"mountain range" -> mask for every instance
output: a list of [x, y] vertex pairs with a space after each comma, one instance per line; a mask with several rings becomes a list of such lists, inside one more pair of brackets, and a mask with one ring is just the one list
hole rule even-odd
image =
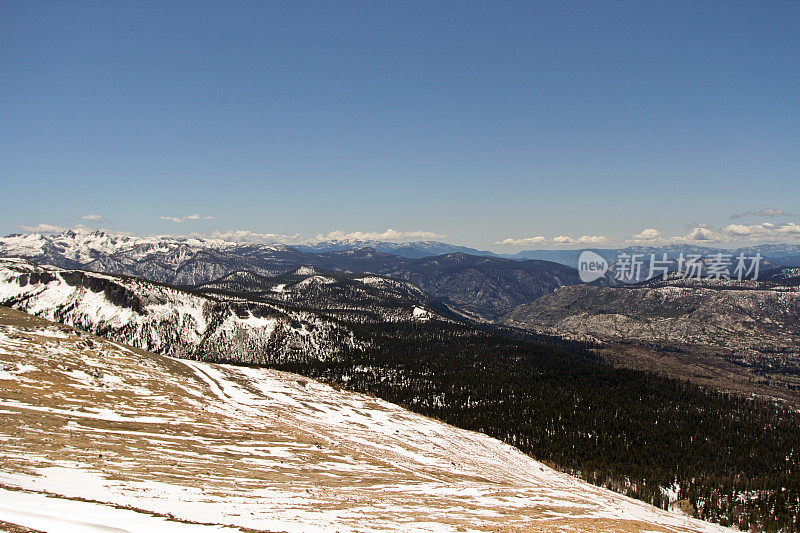
[[410, 282], [432, 296], [456, 306], [476, 320], [495, 320], [518, 305], [526, 303], [563, 285], [578, 283], [579, 279], [575, 270], [553, 262], [531, 260], [517, 261], [501, 258], [470, 255], [460, 252], [414, 259], [379, 251], [373, 248], [355, 248], [317, 253], [305, 252], [288, 246], [241, 243], [189, 238], [116, 236], [101, 232], [84, 232], [69, 231], [56, 235], [31, 234], [7, 237], [0, 241], [0, 257], [18, 257], [52, 266], [134, 276], [171, 285], [194, 287], [239, 271], [245, 271], [268, 277], [286, 274], [305, 266], [344, 273], [371, 273]]
[[455, 253], [493, 257], [499, 257], [494, 252], [483, 251], [468, 247], [455, 245], [437, 241], [393, 242], [374, 240], [367, 240], [347, 239], [345, 240], [330, 240], [307, 244], [292, 245], [295, 249], [306, 252], [317, 253], [336, 251], [344, 251], [362, 248], [371, 248], [382, 252], [413, 259]]
[[[131, 258], [141, 259], [171, 251], [176, 255], [204, 250], [232, 250], [240, 255], [292, 250], [314, 254], [368, 248], [384, 253], [412, 259], [457, 253], [479, 256], [521, 260], [533, 259], [554, 262], [576, 268], [579, 255], [586, 249], [541, 249], [502, 254], [436, 241], [397, 242], [374, 240], [352, 239], [329, 240], [290, 245], [237, 242], [213, 238], [160, 236], [144, 237], [78, 228], [55, 234], [32, 233], [28, 234], [15, 234], [0, 238], [0, 257], [23, 257], [68, 268], [88, 264], [119, 252]], [[732, 249], [710, 246], [682, 244], [658, 245], [640, 245], [615, 248], [591, 248], [611, 262], [621, 253], [651, 254], [676, 256], [681, 253], [707, 255], [719, 253], [758, 253], [777, 266], [800, 266], [800, 244], [782, 243], [757, 245]]]
[[[798, 335], [782, 317], [786, 314], [763, 304], [779, 291], [784, 299], [792, 299], [791, 280], [748, 286], [746, 291], [719, 291], [739, 285], [695, 283], [672, 280], [662, 287], [653, 280], [647, 285], [632, 285], [613, 290], [614, 280], [601, 280], [589, 286], [582, 284], [575, 270], [558, 262], [532, 259], [517, 260], [456, 252], [415, 258], [405, 257], [373, 248], [346, 248], [368, 243], [346, 240], [319, 244], [313, 252], [282, 245], [252, 244], [193, 238], [162, 237], [135, 237], [88, 231], [69, 231], [55, 235], [31, 234], [0, 238], [0, 256], [21, 257], [43, 265], [132, 276], [216, 296], [233, 292], [272, 306], [288, 305], [316, 312], [323, 311], [370, 322], [370, 312], [387, 321], [393, 314], [401, 319], [416, 307], [448, 316], [502, 324], [569, 338], [703, 344], [734, 350], [732, 359], [752, 362], [761, 341], [769, 340], [772, 363], [797, 359], [794, 355], [774, 356], [794, 349]], [[772, 257], [790, 257], [800, 249], [797, 245], [764, 245], [746, 251]], [[676, 245], [666, 248], [637, 247], [625, 250], [632, 253], [709, 253], [709, 249]], [[792, 267], [777, 267], [767, 262], [761, 276], [792, 276]], [[577, 252], [540, 251], [545, 255], [568, 263]], [[412, 244], [428, 252], [451, 250], [434, 241]], [[677, 307], [682, 310], [667, 320], [653, 321], [650, 316]], [[614, 250], [599, 251], [613, 261]], [[304, 270], [318, 272], [316, 278], [299, 273]], [[668, 293], [670, 304], [660, 302]], [[400, 245], [382, 246], [397, 251]]]

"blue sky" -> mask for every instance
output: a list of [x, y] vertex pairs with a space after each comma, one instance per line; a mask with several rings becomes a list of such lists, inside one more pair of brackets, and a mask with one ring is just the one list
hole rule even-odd
[[141, 234], [253, 233], [308, 237], [329, 234], [404, 232], [500, 251], [572, 245], [583, 236], [617, 243], [632, 239], [671, 240], [800, 239], [800, 2], [18, 2], [2, 0], [0, 14], [0, 233], [81, 224]]

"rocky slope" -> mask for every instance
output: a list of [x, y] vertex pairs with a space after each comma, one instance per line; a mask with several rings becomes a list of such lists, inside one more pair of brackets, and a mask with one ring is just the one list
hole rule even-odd
[[505, 324], [537, 331], [584, 340], [610, 340], [641, 341], [666, 346], [701, 345], [727, 349], [745, 361], [756, 354], [772, 355], [775, 364], [797, 362], [800, 355], [800, 290], [794, 278], [776, 275], [773, 280], [758, 282], [691, 280], [654, 281], [627, 287], [600, 287], [585, 285], [563, 287], [529, 304], [519, 306], [502, 318]]
[[0, 404], [5, 422], [0, 427], [0, 521], [47, 531], [197, 532], [218, 531], [314, 531], [318, 532], [435, 531], [532, 531], [653, 532], [724, 531], [720, 527], [656, 509], [557, 472], [497, 440], [438, 422], [368, 396], [341, 391], [307, 378], [271, 370], [175, 360], [134, 349], [0, 307]]

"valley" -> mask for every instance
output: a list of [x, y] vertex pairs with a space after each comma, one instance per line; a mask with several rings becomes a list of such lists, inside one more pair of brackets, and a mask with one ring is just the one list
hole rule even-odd
[[591, 343], [597, 346], [597, 352], [610, 362], [631, 368], [648, 370], [741, 394], [778, 398], [797, 405], [800, 398], [800, 294], [797, 277], [793, 269], [775, 269], [767, 279], [756, 282], [693, 280], [653, 280], [624, 287], [598, 287], [587, 285], [564, 287], [531, 303], [519, 306], [501, 319], [504, 324], [528, 330]]

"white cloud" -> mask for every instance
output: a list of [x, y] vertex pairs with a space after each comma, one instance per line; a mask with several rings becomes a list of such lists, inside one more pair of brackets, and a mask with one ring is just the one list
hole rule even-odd
[[501, 241], [497, 241], [493, 244], [504, 245], [518, 246], [531, 245], [540, 245], [546, 243], [547, 239], [543, 236], [534, 236], [536, 237], [531, 237], [516, 239], [510, 237], [505, 239]]
[[105, 222], [108, 220], [106, 218], [98, 214], [89, 214], [78, 217], [82, 220], [89, 221], [103, 222]]
[[654, 228], [647, 228], [641, 232], [632, 236], [631, 240], [637, 243], [641, 242], [645, 242], [650, 243], [657, 242], [662, 240], [662, 235], [660, 231]]
[[259, 233], [248, 230], [236, 230], [220, 231], [216, 230], [206, 235], [194, 234], [192, 236], [222, 240], [230, 242], [265, 243], [281, 243], [286, 244], [294, 242], [295, 243], [301, 240], [299, 233], [291, 236], [271, 233]]
[[62, 231], [66, 231], [67, 228], [63, 228], [60, 226], [55, 226], [51, 224], [37, 224], [34, 226], [26, 226], [20, 225], [19, 227], [28, 232], [33, 233], [61, 233]]
[[704, 223], [691, 225], [685, 235], [666, 236], [657, 228], [647, 228], [623, 241], [617, 241], [604, 235], [584, 235], [577, 238], [561, 234], [551, 240], [541, 236], [516, 239], [511, 237], [494, 242], [498, 245], [519, 246], [527, 245], [536, 246], [551, 245], [561, 247], [581, 246], [642, 245], [656, 246], [672, 244], [721, 245], [751, 244], [761, 242], [800, 242], [800, 225], [794, 223], [776, 224], [766, 222], [752, 225], [732, 224], [720, 229]]
[[371, 240], [384, 241], [393, 241], [398, 242], [423, 239], [441, 239], [447, 236], [425, 231], [397, 231], [390, 228], [383, 232], [362, 232], [358, 231], [349, 233], [339, 230], [330, 232], [326, 234], [319, 234], [311, 240], [316, 242], [329, 241], [367, 241]]
[[608, 238], [604, 236], [592, 236], [584, 235], [579, 238], [578, 242], [582, 244], [591, 244], [589, 245], [605, 244], [609, 242]]
[[221, 218], [224, 218], [224, 215], [208, 216], [202, 216], [196, 213], [194, 214], [186, 215], [178, 217], [166, 216], [161, 216], [160, 219], [166, 221], [174, 223], [182, 223], [186, 221], [207, 220], [213, 220]]
[[763, 235], [773, 231], [774, 225], [767, 223], [764, 224], [750, 225], [732, 224], [720, 230], [731, 235], [742, 236]]
[[665, 238], [659, 231], [651, 228], [633, 236], [628, 242], [635, 244], [649, 244], [654, 245], [672, 243], [710, 244], [714, 243], [732, 246], [745, 243], [752, 244], [766, 242], [795, 242], [800, 239], [800, 225], [791, 222], [782, 224], [765, 223], [748, 225], [744, 224], [730, 224], [722, 228], [717, 229], [707, 224], [698, 224], [692, 227], [686, 235]]
[[539, 236], [515, 239], [510, 237], [500, 241], [493, 243], [499, 245], [522, 246], [537, 246], [549, 244], [566, 245], [582, 244], [589, 245], [608, 244], [612, 241], [606, 236], [596, 236], [584, 235], [576, 239], [568, 236], [561, 235], [550, 240], [543, 236]]
[[750, 211], [738, 214], [733, 214], [728, 218], [735, 219], [746, 217], [777, 217], [790, 215], [790, 214], [781, 209], [771, 208], [766, 208], [756, 211]]
[[770, 223], [766, 223], [750, 225], [732, 224], [727, 226], [721, 230], [724, 234], [729, 235], [735, 238], [747, 238], [754, 241], [763, 240], [771, 241], [778, 240], [800, 236], [800, 226], [790, 221], [789, 223], [778, 225]]
[[701, 242], [714, 242], [720, 240], [712, 229], [706, 226], [697, 226], [691, 230], [689, 234], [682, 239], [688, 241]]
[[254, 232], [250, 230], [234, 229], [225, 231], [215, 230], [209, 233], [193, 233], [189, 235], [193, 237], [217, 239], [232, 242], [295, 244], [316, 243], [326, 241], [358, 241], [375, 240], [400, 242], [423, 239], [440, 239], [446, 236], [424, 231], [397, 231], [390, 229], [383, 232], [355, 232], [333, 231], [310, 238], [305, 238], [299, 234], [287, 235], [283, 234]]
[[795, 224], [790, 222], [781, 226], [776, 231], [781, 234], [800, 235], [800, 225]]

